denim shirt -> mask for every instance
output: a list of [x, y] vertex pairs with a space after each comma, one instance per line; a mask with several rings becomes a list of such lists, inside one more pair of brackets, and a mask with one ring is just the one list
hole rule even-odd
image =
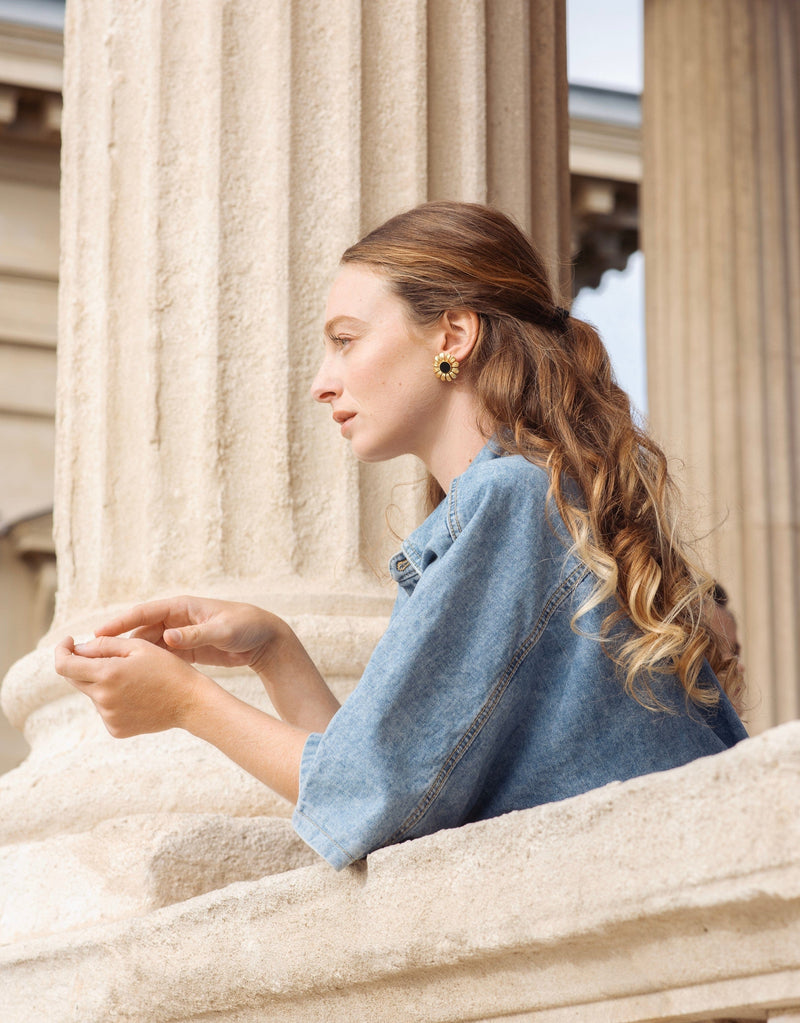
[[[545, 515], [548, 474], [519, 456], [500, 456], [490, 443], [452, 484], [445, 500], [406, 541], [389, 566], [400, 588], [388, 629], [378, 644], [359, 683], [323, 734], [310, 734], [301, 757], [299, 799], [292, 820], [297, 833], [336, 868], [342, 868], [379, 847], [516, 810], [570, 797], [610, 782], [670, 768], [728, 748], [747, 735], [725, 694], [711, 712], [688, 703], [676, 678], [661, 674], [657, 694], [670, 711], [649, 711], [625, 693], [618, 671], [594, 635], [613, 606], [598, 605], [571, 628], [570, 619], [591, 593], [595, 580], [585, 565], [569, 552], [570, 538], [553, 505]], [[701, 681], [717, 687], [711, 668], [704, 664]]]

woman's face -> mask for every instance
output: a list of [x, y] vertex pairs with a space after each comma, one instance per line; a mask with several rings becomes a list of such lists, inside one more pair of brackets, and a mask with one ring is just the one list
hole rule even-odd
[[410, 323], [404, 303], [393, 294], [388, 283], [377, 273], [355, 263], [343, 266], [331, 289], [326, 314], [324, 358], [310, 390], [315, 400], [329, 404], [334, 418], [358, 458], [364, 461], [381, 461], [411, 452], [424, 460], [434, 439], [447, 404], [445, 389], [454, 385], [439, 382], [432, 365], [444, 335], [437, 327], [427, 331]]

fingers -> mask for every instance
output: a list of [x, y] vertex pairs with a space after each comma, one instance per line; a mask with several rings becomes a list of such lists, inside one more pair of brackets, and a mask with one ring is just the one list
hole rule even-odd
[[163, 636], [168, 649], [197, 649], [203, 647], [212, 647], [223, 650], [231, 650], [238, 633], [234, 618], [229, 612], [220, 612], [199, 623], [166, 629]]
[[164, 625], [170, 618], [180, 614], [184, 617], [188, 617], [186, 610], [186, 598], [169, 598], [171, 599], [157, 600], [137, 605], [100, 626], [95, 632], [95, 636], [117, 636], [128, 631], [150, 628]]
[[67, 636], [55, 646], [55, 663], [56, 669], [59, 674], [63, 674], [60, 666], [66, 663], [68, 659], [72, 656], [74, 649], [74, 642], [73, 637]]
[[181, 628], [173, 628], [165, 630], [163, 634], [164, 641], [168, 648], [183, 649], [198, 647], [210, 643], [209, 634], [215, 630], [201, 625], [194, 625]]
[[[127, 634], [129, 639], [142, 640], [177, 655], [184, 661], [231, 665], [235, 663], [249, 663], [249, 652], [264, 642], [264, 622], [270, 620], [266, 613], [253, 606], [208, 598], [181, 596], [137, 605], [98, 628], [95, 633], [98, 638], [112, 638]], [[89, 652], [86, 656], [105, 655]]]
[[133, 641], [112, 637], [103, 637], [84, 644], [74, 644], [72, 637], [67, 637], [55, 647], [55, 666], [57, 673], [78, 686], [82, 683], [94, 683], [104, 680], [107, 675], [107, 658], [128, 656], [132, 649]]
[[163, 624], [160, 623], [154, 626], [144, 626], [136, 629], [130, 633], [130, 638], [140, 639], [159, 646], [164, 647], [163, 636]]
[[130, 639], [114, 636], [102, 636], [84, 643], [73, 644], [74, 655], [78, 655], [82, 658], [98, 658], [121, 657], [129, 655], [136, 641]]
[[85, 659], [74, 653], [74, 641], [72, 637], [68, 636], [56, 646], [54, 655], [55, 667], [57, 673], [79, 688], [81, 683], [96, 680], [97, 676], [96, 668], [100, 663]]
[[55, 649], [54, 656], [55, 666], [57, 673], [65, 677], [70, 677], [70, 670], [71, 662], [75, 660], [74, 649], [74, 641], [72, 637], [68, 636], [58, 644]]

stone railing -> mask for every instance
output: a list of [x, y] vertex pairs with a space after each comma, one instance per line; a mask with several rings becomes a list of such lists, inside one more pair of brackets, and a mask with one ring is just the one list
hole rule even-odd
[[[188, 898], [178, 885], [159, 885], [159, 862], [180, 859], [165, 827], [160, 842], [143, 846], [130, 863], [119, 863], [121, 884], [104, 892], [106, 922], [71, 930], [67, 910], [50, 935], [0, 949], [0, 1001], [2, 1023], [73, 1023], [213, 1021], [377, 1021], [534, 1020], [542, 1023], [731, 1020], [800, 1021], [800, 723], [791, 723], [683, 768], [605, 787], [585, 795], [379, 851], [339, 875], [322, 862]], [[183, 875], [189, 884], [204, 856], [222, 878], [233, 847], [258, 827], [200, 816]], [[136, 816], [83, 834], [66, 871], [79, 881], [97, 865], [107, 872], [116, 826], [135, 830]], [[133, 905], [125, 890], [130, 872], [151, 877], [151, 902]], [[270, 844], [288, 822], [262, 821], [260, 836], [263, 870], [270, 871]]]

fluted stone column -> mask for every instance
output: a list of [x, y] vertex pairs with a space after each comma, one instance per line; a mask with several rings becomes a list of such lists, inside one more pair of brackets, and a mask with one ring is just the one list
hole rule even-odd
[[646, 259], [649, 399], [653, 427], [671, 455], [684, 460], [693, 528], [702, 536], [710, 567], [730, 593], [732, 607], [739, 619], [747, 674], [756, 706], [749, 720], [756, 729], [798, 717], [800, 707], [800, 6], [793, 0], [645, 0], [645, 160], [643, 229]]
[[[447, 0], [274, 0], [111, 0], [103, 4], [72, 0], [67, 9], [56, 511], [59, 586], [56, 621], [39, 649], [17, 664], [3, 685], [3, 709], [33, 745], [30, 759], [0, 782], [0, 871], [22, 879], [3, 919], [7, 940], [143, 912], [235, 880], [289, 868], [315, 858], [288, 828], [289, 806], [208, 746], [179, 731], [120, 741], [110, 740], [88, 701], [52, 672], [52, 643], [65, 633], [86, 633], [116, 609], [152, 597], [186, 591], [254, 601], [290, 619], [340, 696], [349, 692], [384, 627], [393, 597], [384, 560], [397, 543], [383, 517], [398, 534], [412, 528], [421, 513], [421, 467], [411, 459], [375, 466], [359, 464], [307, 391], [321, 353], [321, 325], [327, 289], [342, 249], [387, 216], [433, 196], [496, 202], [538, 233], [554, 267], [564, 256], [568, 180], [553, 178], [566, 142], [563, 0], [458, 3]], [[250, 701], [265, 705], [259, 682], [246, 674], [219, 672], [220, 681]], [[24, 878], [47, 872], [48, 886], [27, 899]]]

